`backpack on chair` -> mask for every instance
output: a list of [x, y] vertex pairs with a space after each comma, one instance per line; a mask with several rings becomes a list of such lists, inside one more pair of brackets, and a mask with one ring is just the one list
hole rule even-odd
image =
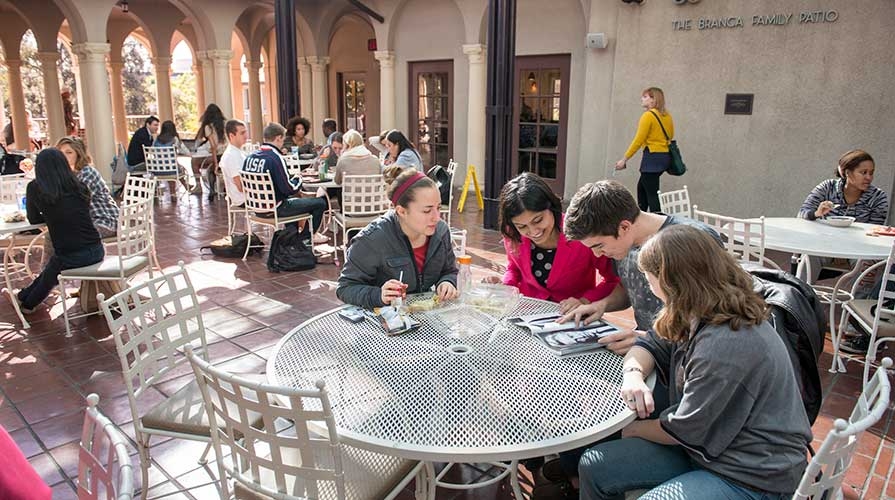
[[427, 171], [426, 175], [435, 182], [440, 194], [442, 205], [449, 205], [450, 201], [451, 185], [451, 178], [446, 169], [439, 165], [435, 165]]

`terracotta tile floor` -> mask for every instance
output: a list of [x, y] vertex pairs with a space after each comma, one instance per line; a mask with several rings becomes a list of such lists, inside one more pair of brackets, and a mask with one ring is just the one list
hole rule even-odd
[[[102, 408], [130, 437], [134, 433], [113, 342], [101, 317], [74, 321], [74, 336], [66, 340], [60, 305], [52, 305], [31, 315], [33, 326], [28, 330], [21, 329], [6, 298], [0, 300], [0, 420], [47, 483], [53, 487], [55, 499], [75, 498], [74, 482], [77, 474], [77, 448], [85, 396], [93, 391], [100, 395]], [[213, 360], [233, 369], [263, 371], [274, 344], [287, 332], [312, 315], [339, 305], [333, 290], [339, 268], [323, 263], [310, 272], [269, 274], [262, 258], [252, 256], [247, 263], [240, 260], [216, 260], [200, 254], [199, 248], [226, 232], [226, 209], [223, 201], [210, 203], [197, 197], [172, 204], [166, 196], [156, 208], [158, 253], [164, 267], [172, 266], [181, 260], [186, 263], [203, 305]], [[150, 497], [211, 499], [217, 496], [209, 470], [195, 463], [203, 447], [199, 444], [175, 440], [155, 439], [153, 449]], [[855, 462], [846, 479], [846, 498], [895, 498], [895, 482], [885, 479], [892, 475], [895, 428], [891, 409], [880, 423], [862, 437]], [[822, 413], [814, 427], [816, 447], [837, 417], [847, 417], [860, 390], [861, 363], [849, 361], [847, 374], [830, 374], [823, 370], [826, 398]], [[471, 202], [465, 214], [454, 214], [454, 226], [468, 228], [468, 253], [473, 255], [476, 275], [499, 273], [506, 260], [497, 232], [482, 229], [482, 215]], [[439, 491], [438, 499], [478, 499], [511, 498], [506, 482], [470, 493]], [[451, 473], [455, 479], [476, 479], [495, 473], [489, 466], [462, 466]], [[185, 383], [189, 376], [186, 371], [155, 386], [154, 398], [161, 398]], [[616, 321], [631, 325], [630, 311], [614, 315]], [[830, 366], [830, 354], [823, 354], [822, 367]], [[408, 488], [400, 498], [412, 498], [412, 488]]]

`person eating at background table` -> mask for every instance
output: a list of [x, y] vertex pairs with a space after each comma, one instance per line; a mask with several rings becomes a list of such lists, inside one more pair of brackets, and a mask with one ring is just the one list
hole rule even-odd
[[[620, 499], [630, 489], [652, 488], [642, 498], [684, 498], [694, 500], [734, 499], [791, 499], [807, 466], [806, 451], [813, 438], [794, 371], [782, 339], [768, 321], [768, 308], [761, 296], [754, 292], [752, 278], [707, 232], [680, 224], [657, 233], [643, 245], [636, 260], [654, 295], [664, 303], [648, 335], [640, 337], [624, 358], [620, 396], [639, 418], [624, 428], [621, 439], [603, 441], [584, 453], [578, 466], [582, 500]], [[665, 383], [671, 405], [655, 418], [647, 418], [655, 410], [654, 393], [644, 381], [654, 370]]]
[[[856, 222], [881, 225], [886, 223], [889, 209], [889, 198], [885, 191], [873, 185], [875, 170], [875, 161], [866, 151], [855, 149], [847, 152], [840, 157], [835, 174], [836, 178], [826, 180], [817, 185], [804, 201], [798, 215], [801, 219], [812, 220], [822, 219], [828, 216], [853, 216]], [[857, 354], [866, 353], [870, 335], [859, 331], [859, 335], [844, 339], [840, 344], [840, 349], [846, 352]], [[822, 268], [831, 263], [833, 259], [809, 256], [810, 276], [799, 276], [812, 284], [821, 277]], [[875, 285], [862, 285], [856, 294], [856, 298], [869, 298]], [[874, 273], [867, 282], [879, 281], [881, 273]]]
[[327, 208], [326, 201], [320, 197], [303, 198], [299, 197], [302, 181], [301, 177], [290, 177], [286, 164], [279, 152], [282, 147], [285, 132], [285, 128], [276, 123], [271, 123], [265, 127], [262, 133], [264, 142], [258, 150], [254, 152], [245, 159], [242, 169], [246, 172], [259, 173], [268, 172], [273, 183], [277, 205], [277, 217], [287, 217], [302, 214], [312, 214], [313, 235], [307, 235], [308, 239], [313, 238], [313, 244], [324, 243], [330, 238], [317, 232], [322, 223], [324, 212]]
[[[508, 259], [508, 264], [502, 280], [503, 284], [518, 288], [522, 295], [559, 303], [559, 310], [563, 315], [577, 306], [605, 299], [620, 281], [612, 270], [611, 260], [604, 256], [597, 256], [580, 242], [567, 240], [562, 231], [563, 218], [561, 201], [538, 175], [526, 172], [510, 180], [502, 189], [499, 202], [499, 225]], [[496, 278], [487, 281], [497, 282]]]
[[[369, 224], [353, 239], [340, 275], [336, 292], [337, 297], [344, 302], [370, 309], [387, 305], [404, 294], [426, 292], [434, 286], [437, 297], [441, 300], [449, 300], [458, 297], [457, 284], [458, 269], [452, 246], [449, 227], [441, 220], [439, 210], [441, 198], [437, 186], [430, 178], [414, 169], [390, 168], [385, 170], [384, 179], [388, 185], [387, 194], [394, 208]], [[403, 282], [399, 280], [403, 274]]]
[[315, 149], [315, 145], [307, 135], [311, 126], [309, 120], [303, 117], [296, 116], [289, 120], [286, 126], [286, 133], [282, 150], [283, 154], [290, 154], [292, 147], [298, 148], [298, 154], [307, 154], [314, 153]]
[[383, 143], [389, 151], [390, 164], [396, 166], [403, 168], [413, 168], [422, 172], [424, 169], [421, 157], [410, 141], [406, 137], [403, 133], [397, 130], [390, 130]]

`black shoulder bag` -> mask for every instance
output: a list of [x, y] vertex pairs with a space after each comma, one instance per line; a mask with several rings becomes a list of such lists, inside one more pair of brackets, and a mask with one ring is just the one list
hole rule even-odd
[[676, 176], [680, 176], [686, 173], [686, 166], [683, 161], [678, 147], [675, 140], [671, 140], [666, 131], [658, 115], [654, 111], [650, 110], [650, 111], [657, 120], [668, 143], [668, 147], [671, 158], [671, 164], [667, 171], [671, 175]]

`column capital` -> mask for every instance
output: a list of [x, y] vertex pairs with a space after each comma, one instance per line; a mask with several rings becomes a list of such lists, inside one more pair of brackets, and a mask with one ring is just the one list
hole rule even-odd
[[115, 61], [109, 60], [111, 61], [107, 61], [107, 65], [111, 71], [123, 71], [124, 63], [123, 61], [119, 60], [113, 60]]
[[170, 67], [174, 59], [170, 56], [160, 56], [158, 57], [153, 57], [151, 60], [153, 64], [156, 68], [163, 67]]
[[395, 55], [394, 51], [375, 51], [374, 54], [375, 59], [380, 63], [380, 68], [393, 68], [395, 63]]
[[231, 60], [233, 56], [233, 51], [229, 49], [215, 49], [206, 51], [207, 57], [209, 59], [216, 65], [229, 65]]
[[60, 58], [60, 54], [55, 51], [49, 51], [47, 52], [38, 52], [36, 54], [42, 65], [46, 65], [47, 64], [52, 65], [56, 65]]
[[256, 72], [262, 69], [263, 67], [263, 63], [259, 61], [246, 61], [245, 64], [245, 68], [250, 71], [254, 71]]
[[310, 65], [307, 57], [298, 57], [297, 60], [298, 67], [299, 71], [310, 71]]
[[72, 50], [77, 56], [79, 62], [105, 62], [106, 57], [111, 51], [111, 46], [109, 43], [89, 42], [85, 42], [72, 45]]
[[486, 46], [483, 44], [466, 44], [462, 46], [463, 53], [467, 55], [470, 63], [473, 64], [479, 64], [484, 63], [485, 59], [485, 55]]
[[315, 72], [320, 72], [325, 71], [326, 67], [330, 62], [330, 57], [324, 57], [310, 56], [306, 58], [308, 63], [311, 67], [311, 70]]

